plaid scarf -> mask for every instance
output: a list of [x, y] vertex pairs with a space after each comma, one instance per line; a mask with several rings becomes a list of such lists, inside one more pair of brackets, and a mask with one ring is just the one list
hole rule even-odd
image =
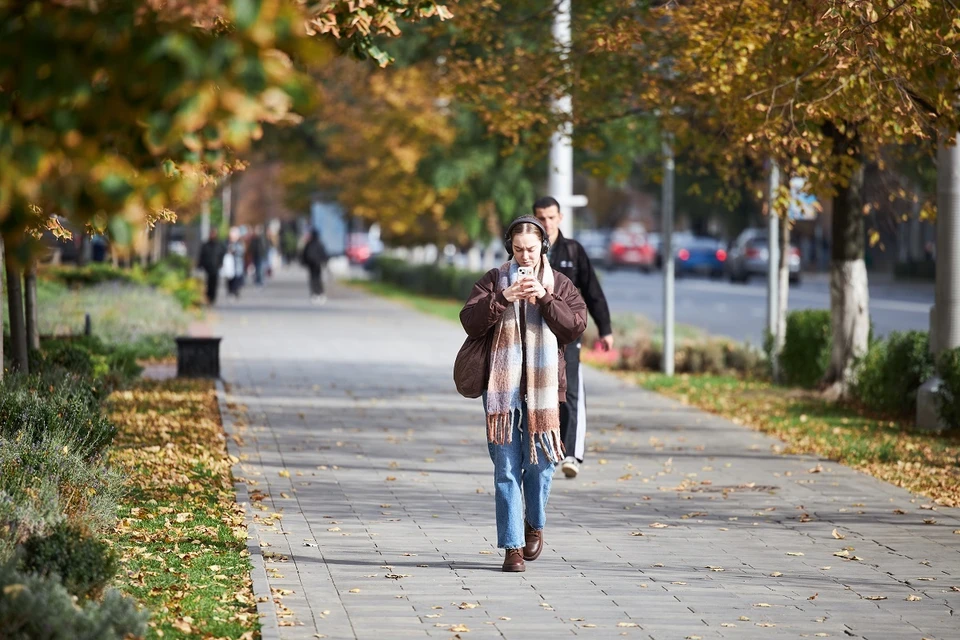
[[[538, 460], [536, 445], [539, 441], [550, 462], [559, 463], [563, 450], [560, 431], [558, 392], [559, 363], [557, 338], [545, 323], [537, 305], [520, 300], [508, 305], [495, 331], [490, 354], [490, 375], [487, 389], [486, 406], [488, 443], [504, 444], [512, 441], [514, 415], [521, 410], [521, 399], [524, 395], [527, 404], [529, 459], [535, 464]], [[501, 266], [498, 286], [501, 291], [517, 281], [518, 265], [513, 260]], [[542, 260], [539, 279], [547, 291], [552, 293], [554, 286], [553, 272], [546, 260]], [[525, 332], [521, 341], [520, 324], [520, 304], [525, 305]], [[521, 390], [520, 385], [526, 347], [526, 388]]]

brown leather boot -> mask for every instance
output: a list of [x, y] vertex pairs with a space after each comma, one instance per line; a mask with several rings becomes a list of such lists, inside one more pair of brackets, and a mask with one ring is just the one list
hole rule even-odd
[[520, 549], [506, 549], [505, 557], [502, 569], [503, 572], [525, 572], [525, 565], [522, 550]]
[[523, 559], [527, 561], [532, 561], [537, 559], [541, 554], [543, 547], [543, 530], [534, 530], [529, 524], [525, 522], [525, 546], [523, 550]]

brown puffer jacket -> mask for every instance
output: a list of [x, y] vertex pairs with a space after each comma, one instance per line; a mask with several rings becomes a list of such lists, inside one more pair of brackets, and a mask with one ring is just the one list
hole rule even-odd
[[[558, 362], [559, 402], [566, 402], [566, 369], [564, 357], [564, 347], [578, 339], [586, 328], [587, 314], [586, 305], [578, 290], [568, 278], [554, 270], [555, 285], [553, 294], [548, 293], [537, 301], [540, 313], [557, 338], [559, 346]], [[478, 338], [490, 334], [501, 318], [508, 304], [502, 292], [498, 290], [499, 268], [489, 271], [475, 283], [469, 297], [459, 315], [462, 326], [469, 336]]]

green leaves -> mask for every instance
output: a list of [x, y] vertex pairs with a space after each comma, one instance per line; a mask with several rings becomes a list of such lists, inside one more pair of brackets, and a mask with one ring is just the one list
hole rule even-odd
[[241, 29], [249, 29], [259, 17], [261, 9], [261, 4], [260, 0], [232, 0], [232, 9], [236, 25]]

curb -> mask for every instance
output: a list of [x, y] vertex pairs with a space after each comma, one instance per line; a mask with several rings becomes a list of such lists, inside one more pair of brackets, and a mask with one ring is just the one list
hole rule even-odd
[[[245, 518], [248, 533], [246, 545], [252, 567], [251, 571], [252, 587], [261, 628], [260, 633], [261, 640], [280, 640], [279, 623], [269, 585], [265, 568], [265, 563], [256, 524], [253, 522], [248, 490], [246, 483], [234, 481], [233, 485], [236, 496], [236, 502], [244, 508]], [[221, 417], [221, 421], [227, 436], [226, 441], [228, 454], [239, 460], [231, 468], [232, 477], [242, 477], [239, 447], [231, 436], [236, 435], [235, 427], [226, 404], [226, 391], [222, 380], [218, 379], [216, 383], [218, 405]]]

